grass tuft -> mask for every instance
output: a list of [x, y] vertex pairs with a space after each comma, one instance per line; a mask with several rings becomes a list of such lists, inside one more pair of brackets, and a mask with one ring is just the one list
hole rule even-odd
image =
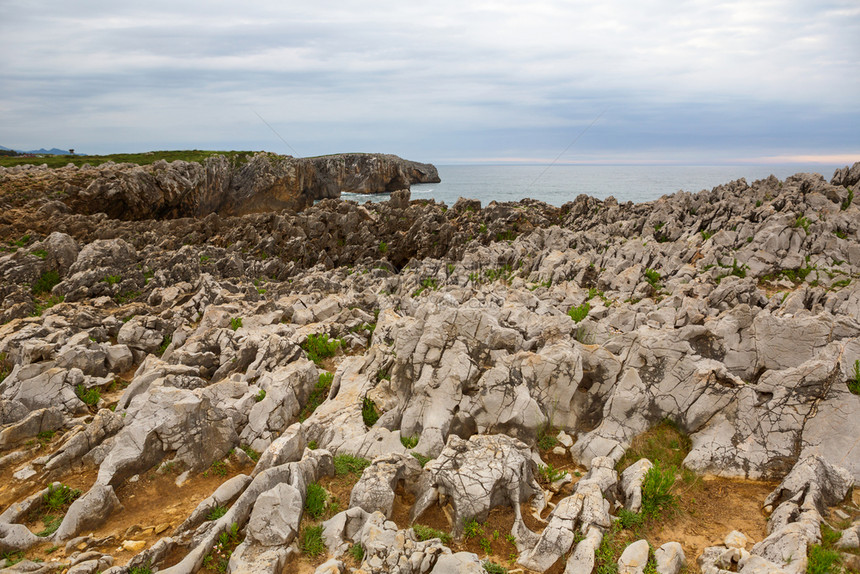
[[334, 461], [335, 472], [337, 476], [344, 476], [348, 474], [361, 475], [364, 469], [370, 465], [370, 461], [366, 459], [347, 454], [341, 454], [334, 457]]
[[321, 524], [307, 527], [302, 531], [301, 541], [301, 545], [303, 553], [311, 557], [315, 557], [321, 555], [325, 550], [325, 546], [322, 537], [323, 527]]
[[308, 484], [306, 491], [305, 509], [312, 518], [320, 518], [324, 513], [328, 496], [324, 488], [314, 481], [313, 483]]
[[452, 540], [451, 535], [443, 531], [419, 524], [413, 524], [412, 528], [419, 541], [424, 541], [436, 538], [440, 540], [444, 544], [450, 544]]

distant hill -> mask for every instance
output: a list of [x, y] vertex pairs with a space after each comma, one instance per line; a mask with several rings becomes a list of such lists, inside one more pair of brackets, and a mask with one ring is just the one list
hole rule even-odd
[[38, 150], [28, 150], [28, 151], [9, 148], [4, 146], [0, 146], [0, 150], [5, 151], [15, 151], [18, 153], [40, 155], [70, 155], [68, 150], [63, 150], [56, 148], [54, 148], [47, 150], [43, 148]]

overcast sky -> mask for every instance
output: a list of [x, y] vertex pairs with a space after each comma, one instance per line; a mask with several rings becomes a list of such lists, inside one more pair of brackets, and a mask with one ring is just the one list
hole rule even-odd
[[541, 1], [440, 0], [418, 3], [399, 1], [219, 1], [184, 0], [137, 2], [79, 0], [74, 2], [0, 0], [0, 145], [20, 149], [60, 147], [91, 153], [131, 152], [164, 149], [260, 149], [303, 156], [352, 151], [378, 151], [435, 163], [523, 161], [598, 162], [718, 163], [795, 161], [837, 163], [860, 160], [860, 2], [856, 0], [739, 1], [733, 2], [635, 0]]

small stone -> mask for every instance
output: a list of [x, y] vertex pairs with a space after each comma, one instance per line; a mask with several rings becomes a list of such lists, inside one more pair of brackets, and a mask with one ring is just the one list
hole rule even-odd
[[574, 443], [572, 437], [562, 430], [557, 436], [557, 440], [562, 446], [566, 448], [570, 448]]
[[140, 476], [136, 474], [129, 478], [128, 481], [130, 483], [134, 483], [138, 481], [139, 481]]
[[647, 563], [650, 550], [647, 540], [642, 539], [630, 544], [623, 552], [618, 561], [619, 574], [642, 574]]
[[552, 449], [552, 453], [558, 456], [565, 456], [567, 452], [567, 450], [562, 446], [557, 446]]
[[848, 520], [851, 516], [842, 510], [837, 508], [833, 512], [836, 517], [841, 520]]
[[183, 486], [190, 476], [190, 470], [187, 470], [183, 472], [175, 479], [175, 483], [177, 487], [179, 487]]
[[733, 531], [727, 535], [724, 540], [724, 545], [729, 548], [745, 549], [749, 541], [748, 537], [742, 533], [738, 531]]
[[138, 553], [143, 550], [146, 546], [146, 542], [142, 540], [124, 540], [122, 543], [122, 549], [134, 553]]
[[159, 525], [154, 528], [154, 534], [159, 535], [172, 527], [169, 523], [164, 523]]
[[20, 481], [24, 481], [38, 473], [32, 466], [29, 465], [13, 473], [13, 478]]

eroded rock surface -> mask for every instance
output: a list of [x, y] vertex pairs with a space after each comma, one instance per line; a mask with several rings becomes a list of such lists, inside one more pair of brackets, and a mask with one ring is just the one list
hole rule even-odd
[[[318, 571], [411, 572], [480, 571], [483, 556], [455, 551], [439, 539], [420, 540], [410, 525], [432, 518], [458, 541], [467, 521], [509, 512], [519, 566], [543, 573], [566, 557], [565, 572], [591, 572], [600, 543], [620, 511], [640, 509], [647, 459], [617, 475], [615, 466], [636, 436], [669, 418], [693, 442], [684, 467], [719, 476], [783, 481], [763, 505], [771, 511], [768, 536], [749, 548], [738, 534], [694, 557], [669, 542], [653, 554], [659, 572], [677, 572], [688, 558], [707, 571], [804, 571], [807, 547], [820, 541], [826, 509], [844, 499], [860, 475], [860, 401], [855, 380], [860, 352], [860, 210], [849, 196], [858, 166], [838, 172], [831, 184], [815, 174], [732, 183], [695, 194], [680, 192], [643, 205], [582, 197], [557, 208], [533, 200], [485, 206], [465, 199], [449, 207], [396, 194], [379, 204], [325, 200], [296, 214], [259, 198], [264, 174], [285, 195], [305, 167], [285, 161], [266, 167], [262, 156], [249, 163], [259, 174], [224, 176], [218, 163], [96, 169], [88, 184], [69, 169], [67, 205], [45, 196], [23, 203], [3, 197], [0, 231], [5, 251], [0, 257], [0, 463], [7, 506], [0, 515], [0, 551], [29, 551], [46, 543], [33, 532], [49, 481], [79, 479], [81, 497], [63, 507], [64, 518], [50, 540], [85, 556], [69, 568], [118, 574], [149, 564], [171, 574], [190, 574], [217, 561], [223, 536], [231, 548], [221, 567], [231, 572], [282, 572], [302, 560], [302, 530], [321, 521], [327, 556], [313, 565]], [[134, 504], [135, 484], [160, 476], [180, 501], [204, 476], [213, 482], [190, 504], [154, 509], [151, 528], [110, 530]], [[419, 167], [379, 167], [388, 181], [349, 175], [349, 159], [329, 157], [316, 193], [404, 188], [412, 178], [431, 177]], [[305, 509], [309, 484], [322, 481], [335, 490], [335, 457], [368, 459], [323, 521]], [[552, 427], [558, 455], [586, 473], [571, 487], [571, 473], [540, 484], [545, 467], [538, 446]], [[620, 567], [633, 573], [645, 569], [641, 544], [626, 554]], [[848, 545], [857, 537], [854, 523], [841, 529]], [[4, 181], [32, 170], [0, 172]], [[364, 549], [360, 559], [348, 554], [357, 543]], [[143, 219], [207, 214], [195, 219]], [[101, 172], [124, 174], [98, 183]], [[137, 192], [153, 183], [158, 196]], [[135, 556], [108, 553], [119, 546]]]

